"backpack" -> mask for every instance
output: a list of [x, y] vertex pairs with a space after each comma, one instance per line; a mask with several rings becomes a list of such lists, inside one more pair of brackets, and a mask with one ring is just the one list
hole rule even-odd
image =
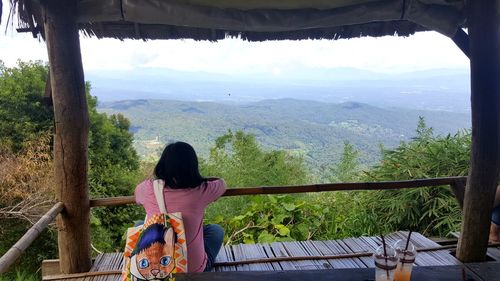
[[128, 228], [125, 248], [124, 253], [124, 264], [122, 270], [122, 281], [139, 281], [154, 280], [169, 281], [176, 280], [172, 275], [176, 273], [187, 272], [187, 247], [182, 215], [180, 212], [172, 213], [167, 213], [163, 194], [164, 182], [156, 179], [153, 183], [155, 197], [161, 213], [146, 218], [144, 224], [139, 226]]

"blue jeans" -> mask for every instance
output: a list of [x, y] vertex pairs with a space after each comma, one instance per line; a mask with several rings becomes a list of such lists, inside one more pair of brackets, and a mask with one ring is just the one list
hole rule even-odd
[[219, 225], [215, 224], [209, 224], [204, 226], [203, 230], [205, 251], [207, 255], [207, 263], [206, 267], [204, 271], [207, 272], [212, 271], [215, 260], [218, 253], [222, 245], [224, 236], [224, 232], [223, 228]]
[[500, 226], [500, 205], [496, 206], [493, 210], [492, 215], [492, 222], [498, 226]]

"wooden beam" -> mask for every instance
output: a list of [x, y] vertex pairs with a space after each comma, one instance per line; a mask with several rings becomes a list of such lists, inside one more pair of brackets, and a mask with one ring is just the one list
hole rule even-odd
[[65, 204], [65, 210], [58, 219], [58, 241], [61, 273], [75, 273], [89, 271], [91, 264], [91, 255], [89, 218], [90, 214], [87, 172], [88, 162], [87, 158], [89, 123], [83, 70], [80, 50], [79, 33], [76, 21], [77, 15], [77, 0], [47, 0], [41, 2], [43, 14], [45, 35], [48, 53], [55, 123], [54, 156], [56, 192], [58, 199]]
[[45, 90], [44, 94], [42, 98], [43, 101], [46, 106], [51, 106], [53, 105], [52, 94], [51, 84], [50, 77], [50, 70], [49, 70], [46, 82]]
[[[223, 196], [261, 195], [264, 194], [287, 194], [313, 192], [342, 191], [357, 190], [383, 190], [396, 189], [411, 188], [431, 186], [450, 185], [465, 181], [467, 177], [447, 177], [445, 178], [421, 179], [401, 181], [381, 182], [347, 183], [320, 184], [293, 186], [271, 186], [244, 188], [233, 188], [227, 189]], [[123, 197], [99, 198], [90, 200], [90, 207], [116, 206], [130, 204], [135, 204], [134, 196], [121, 196]]]
[[457, 257], [464, 262], [476, 262], [485, 261], [492, 207], [500, 171], [500, 37], [499, 4], [497, 0], [469, 0], [468, 5], [468, 21], [470, 44], [472, 135], [471, 167], [465, 192], [462, 226], [457, 253]]
[[0, 274], [5, 273], [8, 269], [34, 241], [48, 226], [64, 208], [64, 204], [60, 202], [56, 204], [44, 215], [17, 241], [0, 259]]
[[135, 38], [137, 39], [141, 39], [141, 34], [140, 25], [138, 23], [134, 23]]
[[456, 33], [452, 38], [452, 39], [454, 42], [467, 57], [470, 58], [470, 54], [469, 37], [468, 35], [463, 29], [459, 28]]
[[47, 276], [60, 275], [60, 268], [59, 259], [50, 259], [48, 260], [43, 260], [41, 266], [42, 280], [44, 276]]
[[463, 205], [465, 193], [466, 179], [465, 177], [464, 180], [458, 180], [452, 184], [450, 185], [453, 193], [454, 193], [456, 199], [462, 211], [463, 209]]

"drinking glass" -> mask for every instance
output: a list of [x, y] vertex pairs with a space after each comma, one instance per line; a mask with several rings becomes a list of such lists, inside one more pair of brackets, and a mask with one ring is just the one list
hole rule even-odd
[[394, 277], [394, 281], [409, 281], [411, 276], [412, 269], [417, 253], [417, 252], [414, 246], [411, 242], [407, 242], [406, 240], [399, 240], [394, 244], [394, 248], [398, 259], [398, 262]]
[[394, 272], [397, 266], [398, 258], [397, 260], [396, 252], [394, 248], [386, 244], [385, 251], [383, 246], [379, 246], [376, 250], [373, 256], [375, 265], [375, 281], [394, 281]]

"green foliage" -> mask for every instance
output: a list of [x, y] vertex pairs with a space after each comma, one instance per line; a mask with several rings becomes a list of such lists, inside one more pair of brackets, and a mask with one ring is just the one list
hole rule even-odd
[[[8, 273], [4, 276], [0, 276], [6, 278], [3, 280], [26, 280], [24, 279], [18, 277], [22, 276], [27, 280], [39, 280], [38, 274], [34, 274], [39, 268], [42, 260], [57, 257], [57, 246], [56, 248], [57, 234], [55, 229], [47, 229], [41, 233], [41, 234], [14, 265], [10, 269]], [[24, 233], [31, 227], [30, 223], [16, 219], [5, 220], [1, 220], [2, 226], [0, 230], [0, 237], [2, 237], [0, 244], [0, 254], [4, 253], [21, 238]], [[27, 279], [31, 278], [35, 279]]]
[[319, 218], [314, 218], [315, 212], [312, 212], [312, 218], [321, 221], [321, 224], [316, 227], [313, 239], [322, 240], [326, 240], [350, 237], [356, 237], [371, 234], [378, 234], [373, 229], [378, 225], [373, 214], [373, 210], [364, 207], [364, 197], [359, 195], [364, 192], [354, 191], [349, 191], [345, 192], [323, 193], [310, 194], [307, 203], [315, 210], [320, 210], [324, 212]]
[[[236, 187], [289, 185], [305, 183], [308, 179], [308, 173], [302, 159], [282, 151], [265, 151], [257, 143], [254, 136], [240, 131], [234, 133], [229, 130], [226, 134], [217, 138], [215, 145], [210, 151], [208, 159], [201, 161], [201, 170], [204, 175], [217, 176], [225, 179], [228, 186]], [[211, 205], [207, 211], [207, 222], [222, 223], [226, 228], [227, 242], [236, 242], [267, 241], [275, 239], [291, 239], [292, 235], [288, 226], [303, 218], [299, 213], [303, 204], [296, 201], [297, 197], [287, 196], [270, 196], [264, 197], [256, 196], [249, 199], [244, 197], [222, 199]]]
[[315, 177], [323, 179], [324, 171], [320, 168], [337, 162], [341, 155], [344, 141], [348, 140], [360, 153], [359, 161], [361, 165], [368, 166], [377, 163], [380, 158], [379, 143], [383, 143], [388, 148], [395, 148], [401, 140], [409, 140], [414, 133], [415, 122], [419, 115], [424, 115], [429, 124], [440, 134], [455, 132], [459, 129], [470, 126], [470, 116], [462, 113], [379, 108], [365, 104], [353, 103], [344, 103], [340, 104], [288, 99], [278, 99], [242, 104], [226, 104], [206, 102], [159, 100], [132, 100], [103, 103], [99, 105], [99, 110], [109, 113], [122, 113], [130, 119], [136, 140], [135, 146], [140, 155], [146, 158], [151, 155], [157, 156], [157, 148], [163, 148], [165, 143], [177, 140], [183, 140], [193, 145], [201, 156], [207, 157], [215, 140], [230, 129], [234, 132], [240, 130], [252, 134], [263, 148], [273, 150], [285, 150], [296, 155], [301, 155]]
[[[429, 235], [445, 236], [451, 231], [458, 230], [461, 214], [450, 187], [440, 187], [382, 191], [358, 191], [312, 194], [297, 196], [257, 196], [249, 198], [223, 198], [207, 211], [207, 221], [224, 225], [227, 234], [226, 243], [249, 243], [312, 239], [329, 239], [353, 236], [372, 235], [404, 229], [409, 229]], [[334, 181], [385, 181], [467, 175], [470, 151], [470, 133], [466, 131], [444, 136], [435, 136], [432, 129], [426, 126], [424, 120], [420, 119], [417, 129], [417, 136], [409, 142], [403, 142], [395, 149], [382, 151], [383, 156], [379, 164], [361, 173], [357, 163], [357, 152], [351, 144], [345, 143], [341, 161], [333, 166], [330, 175]], [[266, 164], [258, 161], [259, 150], [257, 144], [241, 132], [237, 142], [236, 134], [228, 133], [216, 141], [216, 147], [211, 150], [211, 156], [204, 165], [213, 173], [220, 169], [219, 175], [230, 180], [235, 179], [238, 186], [252, 186], [265, 184], [266, 175], [265, 171], [254, 172], [255, 165], [266, 167]], [[249, 176], [259, 176], [262, 172], [262, 178], [253, 181]], [[287, 183], [275, 183], [283, 186]]]
[[[16, 67], [8, 68], [0, 61], [0, 145], [1, 151], [12, 151], [17, 154], [25, 147], [28, 140], [37, 139], [40, 135], [52, 130], [53, 126], [53, 117], [52, 108], [43, 104], [42, 98], [45, 88], [48, 71], [47, 65], [41, 62], [19, 62]], [[133, 136], [129, 133], [130, 123], [123, 115], [119, 114], [109, 116], [103, 113], [97, 112], [97, 98], [90, 96], [90, 84], [86, 83], [86, 92], [90, 123], [89, 146], [89, 184], [92, 197], [104, 197], [126, 195], [130, 195], [134, 185], [139, 179], [139, 159], [133, 147]], [[93, 244], [100, 250], [113, 250], [120, 247], [122, 235], [126, 227], [136, 219], [142, 216], [142, 210], [137, 206], [115, 208], [100, 208], [92, 210], [91, 227]], [[52, 248], [39, 251], [43, 258], [55, 257], [55, 240], [46, 238], [46, 243]], [[27, 230], [23, 228], [13, 228], [8, 237], [18, 238]], [[0, 243], [1, 249], [10, 247], [14, 242], [5, 240]], [[39, 266], [39, 259], [31, 259], [32, 266]]]
[[23, 270], [18, 270], [8, 274], [0, 276], [0, 281], [35, 281], [40, 280], [40, 278], [39, 274], [31, 272], [25, 269]]
[[52, 128], [52, 110], [43, 104], [42, 95], [45, 89], [45, 82], [47, 78], [47, 65], [39, 61], [35, 62], [24, 62], [18, 61], [17, 67], [6, 67], [2, 61], [0, 63], [0, 145], [16, 152], [20, 151], [23, 147], [24, 142], [35, 134], [48, 131]]
[[[417, 137], [408, 143], [403, 142], [397, 149], [384, 151], [382, 161], [365, 174], [365, 181], [378, 181], [399, 180], [453, 176], [466, 176], [469, 168], [470, 146], [471, 137], [469, 132], [459, 132], [452, 136], [434, 136], [432, 128], [427, 128], [423, 119], [421, 117], [417, 130]], [[434, 187], [430, 188], [424, 188], [382, 191], [364, 193], [363, 205], [372, 211], [382, 230], [409, 229], [419, 231], [428, 235], [446, 235], [451, 231], [457, 230], [461, 217], [460, 209], [449, 187]]]
[[204, 174], [209, 175], [213, 175], [224, 178], [229, 186], [236, 186], [240, 187], [249, 186], [263, 186], [291, 184], [299, 184], [308, 181], [308, 174], [302, 158], [290, 154], [284, 151], [264, 151], [257, 143], [254, 135], [248, 134], [238, 130], [236, 133], [229, 131], [224, 135], [219, 137], [215, 142], [215, 147], [211, 148], [209, 158], [205, 161], [201, 160], [201, 169]]
[[360, 168], [359, 165], [359, 153], [354, 147], [354, 146], [347, 141], [345, 141], [343, 151], [339, 162], [331, 167], [329, 167], [328, 176], [329, 181], [333, 183], [338, 182], [352, 182], [356, 181], [359, 177]]
[[225, 225], [227, 236], [226, 243], [268, 243], [278, 241], [283, 241], [304, 240], [311, 239], [318, 232], [318, 228], [322, 226], [325, 218], [329, 211], [329, 208], [321, 208], [316, 205], [308, 204], [306, 197], [302, 196], [281, 195], [277, 196], [266, 195], [268, 196], [256, 196], [251, 198], [250, 202], [240, 215], [227, 219], [222, 216], [218, 216], [213, 222]]
[[[139, 159], [133, 147], [133, 135], [129, 132], [130, 122], [121, 114], [109, 115], [97, 112], [97, 98], [90, 95], [90, 84], [86, 83], [86, 92], [89, 110], [90, 127], [89, 142], [89, 161], [90, 167], [89, 174], [90, 190], [92, 197], [106, 197], [132, 195], [134, 184], [138, 182], [140, 177], [139, 168]], [[91, 236], [96, 248], [102, 251], [111, 251], [121, 247], [123, 233], [134, 220], [144, 215], [139, 206], [125, 206], [123, 207], [97, 208], [92, 210], [91, 226], [93, 231]]]

